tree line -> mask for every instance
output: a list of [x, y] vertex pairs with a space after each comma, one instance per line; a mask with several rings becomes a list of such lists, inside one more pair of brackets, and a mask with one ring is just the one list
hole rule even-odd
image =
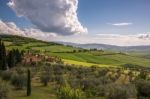
[[21, 62], [22, 61], [23, 51], [19, 51], [18, 49], [14, 49], [7, 51], [3, 41], [0, 39], [0, 70], [6, 70], [13, 67], [17, 64]]

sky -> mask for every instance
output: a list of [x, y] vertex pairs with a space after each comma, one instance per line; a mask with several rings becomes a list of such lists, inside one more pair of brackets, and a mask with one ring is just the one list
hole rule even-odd
[[150, 45], [150, 0], [0, 0], [0, 31], [1, 33], [17, 35], [31, 37], [43, 40], [52, 41], [60, 41], [78, 43], [99, 43], [115, 45], [124, 46], [148, 45]]

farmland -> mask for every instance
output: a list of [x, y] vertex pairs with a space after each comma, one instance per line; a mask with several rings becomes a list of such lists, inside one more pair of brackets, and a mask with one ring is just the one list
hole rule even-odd
[[[76, 64], [75, 61], [89, 64], [100, 65], [106, 65], [111, 67], [112, 66], [121, 66], [125, 64], [132, 64], [141, 66], [145, 67], [149, 67], [150, 63], [150, 62], [146, 55], [145, 54], [137, 53], [129, 53], [127, 54], [122, 52], [106, 51], [97, 51], [99, 50], [93, 51], [84, 51], [84, 49], [64, 45], [52, 42], [46, 42], [29, 38], [21, 37], [17, 36], [13, 36], [15, 37], [9, 36], [4, 35], [0, 37], [5, 41], [6, 46], [8, 49], [12, 49], [17, 48], [21, 50], [31, 50], [35, 51], [39, 53], [45, 53], [48, 55], [61, 57], [60, 58], [67, 60], [71, 60], [74, 61], [73, 64]], [[71, 64], [71, 62], [68, 63]]]

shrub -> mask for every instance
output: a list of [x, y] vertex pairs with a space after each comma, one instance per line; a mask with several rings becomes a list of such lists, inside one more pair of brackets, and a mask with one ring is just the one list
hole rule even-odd
[[96, 95], [99, 96], [103, 96], [104, 98], [105, 94], [105, 85], [100, 85], [96, 87]]
[[145, 97], [150, 98], [150, 81], [142, 80], [138, 80], [137, 82], [136, 80], [136, 85], [138, 93], [138, 97]]
[[23, 89], [26, 85], [26, 76], [23, 74], [24, 75], [14, 74], [11, 79], [11, 84], [17, 89]]
[[64, 85], [66, 86], [61, 87], [58, 92], [58, 99], [84, 99], [85, 98], [83, 92], [79, 89], [73, 89], [68, 85]]
[[19, 66], [15, 68], [16, 73], [20, 75], [24, 74], [25, 73], [25, 69], [21, 67], [19, 67]]
[[107, 74], [109, 70], [107, 69], [100, 69], [98, 72], [99, 76], [102, 77], [106, 75]]
[[41, 80], [41, 84], [42, 82], [44, 86], [47, 86], [49, 81], [50, 81], [50, 77], [49, 73], [45, 72], [43, 72], [40, 78]]
[[72, 88], [80, 88], [80, 80], [72, 77], [71, 79], [71, 76], [68, 80], [68, 82]]
[[8, 99], [9, 97], [9, 88], [7, 84], [1, 81], [0, 82], [0, 99]]
[[143, 71], [142, 70], [138, 76], [139, 79], [142, 79], [146, 80], [148, 74], [146, 73], [148, 72]]
[[1, 74], [2, 79], [8, 81], [11, 79], [12, 72], [8, 71], [3, 71]]
[[137, 95], [136, 97], [137, 93], [135, 86], [131, 84], [122, 85], [118, 84], [111, 84], [107, 86], [105, 91], [105, 95], [107, 99], [137, 99]]
[[62, 75], [63, 73], [63, 69], [64, 69], [63, 65], [57, 64], [53, 66], [53, 70], [55, 75]]
[[65, 80], [63, 76], [57, 75], [55, 75], [55, 79], [56, 83], [60, 85], [64, 85], [65, 84]]

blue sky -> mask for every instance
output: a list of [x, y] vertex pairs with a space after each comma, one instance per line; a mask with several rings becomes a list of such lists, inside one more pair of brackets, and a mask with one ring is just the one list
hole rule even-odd
[[[88, 28], [90, 34], [91, 33], [110, 33], [129, 34], [140, 33], [149, 32], [150, 30], [150, 0], [79, 0], [78, 13], [79, 20], [80, 20], [82, 24]], [[3, 20], [7, 21], [11, 21], [15, 22], [18, 26], [23, 27], [27, 27], [31, 26], [29, 21], [24, 18], [20, 18], [16, 16], [16, 14], [12, 11], [13, 10], [6, 5], [6, 3], [9, 1], [7, 0], [0, 0], [0, 13], [1, 11], [0, 18]], [[108, 24], [106, 23], [121, 23], [123, 22], [127, 22], [134, 23], [130, 26], [119, 27]]]
[[13, 22], [15, 22], [17, 26], [21, 27], [21, 28], [25, 27], [29, 27], [32, 26], [30, 22], [24, 18], [23, 17], [21, 18], [18, 17], [13, 10], [9, 7], [8, 8], [7, 2], [8, 4], [9, 0], [0, 0], [0, 19], [4, 21]]
[[[18, 1], [20, 0], [15, 0], [13, 1], [17, 1], [21, 6], [15, 5], [15, 11], [7, 5], [8, 2], [13, 0], [4, 0], [0, 0], [0, 19], [4, 22], [13, 22], [20, 28], [31, 28], [35, 26], [39, 29], [44, 32], [62, 32], [63, 35], [68, 35], [69, 31], [73, 30], [75, 31], [70, 34], [74, 34], [74, 32], [80, 32], [86, 31], [85, 26], [88, 30], [88, 35], [110, 34], [123, 35], [132, 35], [149, 33], [150, 31], [150, 0], [70, 0], [73, 1], [79, 1], [78, 5], [77, 16], [78, 20], [71, 19], [74, 20], [69, 23], [71, 24], [75, 21], [72, 26], [76, 28], [69, 27], [70, 30], [65, 30], [60, 27], [60, 26], [56, 27], [53, 26], [57, 25], [53, 21], [58, 12], [51, 12], [55, 14], [53, 16], [43, 17], [44, 16], [50, 15], [51, 13], [46, 14], [46, 10], [47, 12], [51, 9], [45, 9], [44, 7], [45, 12], [41, 10], [40, 14], [43, 14], [43, 16], [35, 17], [40, 13], [36, 13], [31, 16], [29, 16], [32, 10], [33, 9], [27, 9], [32, 7], [27, 3], [23, 4], [21, 1], [29, 2], [31, 1], [32, 6], [37, 6], [35, 7], [39, 9], [41, 5], [35, 4], [36, 0], [24, 0]], [[26, 12], [25, 14], [27, 15], [22, 15], [23, 17], [18, 17], [15, 12], [21, 11], [18, 9], [22, 9], [20, 10], [23, 11], [18, 13], [21, 14], [25, 11]], [[58, 0], [49, 0], [48, 4], [49, 3], [56, 4]], [[40, 22], [47, 22], [46, 26], [47, 25], [51, 27], [45, 27], [41, 25], [44, 25]], [[42, 2], [42, 4], [47, 4], [46, 0], [42, 0], [44, 1], [37, 0], [38, 2]], [[28, 8], [27, 8], [18, 8], [22, 6], [24, 7], [24, 5], [28, 7]], [[57, 19], [61, 18], [59, 17], [55, 20], [57, 21], [56, 23], [59, 23]], [[39, 20], [39, 18], [43, 18], [43, 20]], [[79, 22], [79, 27], [75, 27], [76, 26], [78, 25]], [[146, 36], [144, 37], [150, 37], [150, 35]], [[33, 10], [34, 13], [37, 10]], [[28, 21], [25, 17], [28, 17]], [[59, 27], [62, 29], [57, 29]], [[60, 38], [63, 40], [63, 37]], [[142, 41], [143, 42], [139, 44], [141, 44], [144, 42]], [[48, 5], [51, 6], [51, 4]], [[55, 5], [58, 6], [60, 5]], [[48, 19], [51, 18], [50, 20]], [[49, 23], [51, 22], [52, 24]], [[57, 33], [60, 34], [62, 33]]]
[[[141, 33], [150, 31], [150, 0], [80, 0], [78, 14], [79, 12], [79, 19], [88, 27], [89, 31], [89, 32], [98, 33], [137, 33]], [[117, 27], [106, 24], [109, 23], [121, 23], [124, 22], [129, 22], [133, 23], [133, 25], [124, 27]]]

